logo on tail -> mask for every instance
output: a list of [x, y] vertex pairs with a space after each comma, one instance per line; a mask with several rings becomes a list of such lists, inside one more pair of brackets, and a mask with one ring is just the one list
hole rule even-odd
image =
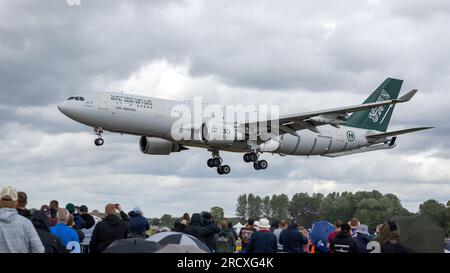
[[[371, 109], [368, 115], [368, 119], [369, 117], [374, 123], [378, 122], [379, 119], [383, 111], [385, 106], [381, 106], [372, 108]], [[390, 100], [390, 95], [383, 89], [380, 94], [377, 100], [375, 101], [378, 102], [383, 101]]]

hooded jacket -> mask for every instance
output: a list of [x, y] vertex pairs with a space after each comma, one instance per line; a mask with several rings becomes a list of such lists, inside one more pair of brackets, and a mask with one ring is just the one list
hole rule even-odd
[[31, 220], [43, 244], [45, 249], [45, 253], [66, 253], [68, 252], [63, 243], [58, 237], [50, 233], [50, 222], [48, 217], [42, 211], [37, 211], [31, 216]]
[[249, 243], [246, 250], [247, 253], [276, 253], [278, 249], [278, 245], [276, 240], [276, 236], [269, 230], [259, 230], [261, 231], [253, 232]]
[[105, 217], [101, 222], [97, 223], [95, 227], [90, 241], [89, 248], [91, 253], [100, 253], [104, 251], [111, 243], [117, 240], [127, 238], [127, 232], [128, 232], [126, 223], [122, 220], [115, 214], [112, 214]]
[[128, 238], [141, 238], [145, 239], [146, 237], [146, 232], [150, 227], [148, 222], [147, 219], [140, 214], [133, 211], [132, 210], [129, 214]]
[[17, 209], [7, 208], [0, 208], [0, 253], [44, 253], [45, 249], [35, 229], [30, 221], [24, 217], [18, 214]]
[[202, 222], [201, 217], [199, 213], [194, 213], [192, 216], [189, 226], [182, 231], [187, 234], [191, 235], [195, 237], [204, 243], [205, 243], [205, 236], [209, 235], [207, 230], [202, 224]]
[[203, 219], [203, 226], [204, 226], [206, 230], [205, 235], [205, 245], [211, 250], [213, 249], [214, 245], [215, 238], [215, 234], [219, 233], [220, 232], [220, 228], [210, 219]]

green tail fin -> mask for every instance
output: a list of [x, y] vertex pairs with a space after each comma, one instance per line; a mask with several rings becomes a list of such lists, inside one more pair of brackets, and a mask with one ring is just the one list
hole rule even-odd
[[[391, 117], [394, 109], [395, 104], [391, 104], [357, 112], [354, 112], [348, 119], [346, 125], [352, 127], [361, 128], [386, 132]], [[398, 97], [403, 81], [398, 79], [388, 78], [364, 101], [364, 104], [369, 103], [380, 101], [390, 100], [395, 99]]]

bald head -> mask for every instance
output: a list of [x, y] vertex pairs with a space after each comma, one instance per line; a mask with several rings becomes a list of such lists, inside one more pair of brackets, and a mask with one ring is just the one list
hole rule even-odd
[[115, 204], [107, 204], [105, 207], [105, 212], [107, 215], [111, 215], [116, 213], [116, 208]]

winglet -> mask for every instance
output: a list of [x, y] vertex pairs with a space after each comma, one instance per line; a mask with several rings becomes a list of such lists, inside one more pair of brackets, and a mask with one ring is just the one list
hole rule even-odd
[[419, 91], [416, 89], [414, 89], [410, 91], [404, 95], [399, 98], [398, 99], [399, 102], [406, 102], [410, 100], [411, 100], [411, 98]]

